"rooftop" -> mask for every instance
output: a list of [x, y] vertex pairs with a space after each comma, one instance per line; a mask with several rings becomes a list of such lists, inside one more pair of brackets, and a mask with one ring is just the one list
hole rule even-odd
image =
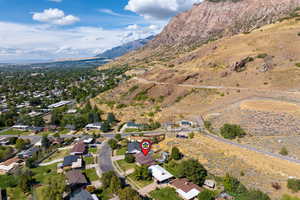
[[160, 182], [162, 182], [169, 179], [173, 177], [173, 175], [163, 168], [161, 166], [157, 165], [153, 165], [149, 167], [149, 169], [151, 172], [153, 177]]
[[67, 172], [66, 173], [66, 178], [68, 179], [68, 183], [72, 185], [83, 185], [88, 183], [86, 177], [82, 174], [80, 170], [72, 170]]
[[139, 154], [135, 154], [136, 162], [140, 164], [141, 165], [154, 165], [156, 164], [154, 160], [150, 154], [147, 154], [146, 156], [142, 153], [137, 153]]

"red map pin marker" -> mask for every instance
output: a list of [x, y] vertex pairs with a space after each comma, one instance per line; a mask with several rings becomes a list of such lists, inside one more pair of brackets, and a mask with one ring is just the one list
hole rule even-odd
[[147, 156], [151, 149], [151, 146], [152, 144], [150, 140], [144, 140], [140, 143], [140, 147], [145, 157], [146, 156]]

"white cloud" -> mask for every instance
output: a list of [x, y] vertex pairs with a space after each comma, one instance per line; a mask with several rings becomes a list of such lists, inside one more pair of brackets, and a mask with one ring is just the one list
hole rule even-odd
[[131, 30], [136, 30], [140, 28], [137, 24], [133, 24], [128, 26], [127, 25], [126, 29]]
[[114, 10], [108, 9], [99, 9], [98, 11], [102, 13], [109, 14], [110, 15], [122, 17], [126, 15], [123, 15], [113, 11]]
[[46, 9], [42, 12], [37, 12], [33, 13], [32, 19], [37, 21], [51, 24], [58, 25], [71, 25], [81, 20], [79, 18], [72, 15], [65, 15], [65, 13], [63, 11], [56, 8], [48, 8], [50, 9]]
[[164, 20], [169, 18], [183, 11], [190, 9], [194, 3], [198, 3], [202, 1], [203, 0], [129, 0], [128, 4], [126, 5], [125, 9], [136, 13], [146, 18], [147, 19], [155, 19]]
[[160, 30], [159, 28], [155, 29], [139, 26], [139, 29], [131, 30], [125, 28], [121, 29], [107, 30], [100, 27], [87, 27], [89, 26], [62, 29], [56, 26], [42, 25], [17, 24], [13, 23], [3, 22], [0, 21], [0, 62], [4, 62], [8, 60], [22, 59], [39, 60], [44, 60], [71, 57], [80, 57], [93, 56], [106, 50], [118, 45], [134, 40], [147, 37], [154, 34], [157, 34]]

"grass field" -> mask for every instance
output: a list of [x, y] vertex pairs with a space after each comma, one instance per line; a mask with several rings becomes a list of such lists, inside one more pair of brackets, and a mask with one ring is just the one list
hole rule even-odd
[[117, 155], [124, 155], [126, 152], [127, 151], [127, 147], [122, 147], [121, 149], [117, 149], [116, 152]]
[[92, 147], [94, 148], [89, 148], [88, 152], [92, 154], [96, 154], [97, 152], [97, 148], [96, 148]]
[[170, 187], [165, 187], [167, 188], [157, 189], [155, 190], [150, 193], [150, 196], [155, 199], [160, 200], [181, 200], [181, 199], [177, 194], [175, 190], [176, 189], [174, 189]]
[[42, 186], [35, 188], [35, 192], [37, 200], [41, 200], [44, 199], [44, 191], [43, 191], [45, 187], [46, 186]]
[[49, 176], [53, 176], [57, 175], [56, 169], [57, 165], [56, 163], [48, 166], [39, 167], [32, 169], [33, 174], [34, 172], [34, 177], [37, 182], [42, 184], [46, 182], [46, 181]]
[[58, 159], [63, 158], [68, 155], [70, 154], [70, 150], [66, 149], [67, 150], [59, 150], [55, 153], [50, 156], [50, 157], [43, 161], [44, 163], [53, 161], [54, 160]]
[[27, 200], [27, 196], [22, 192], [20, 188], [16, 187], [14, 188], [8, 188], [7, 193], [10, 198], [10, 200]]
[[86, 165], [92, 164], [96, 163], [94, 161], [94, 157], [84, 157], [84, 161]]
[[95, 169], [93, 167], [92, 169], [88, 169], [84, 170], [84, 171], [86, 175], [90, 181], [94, 181], [99, 180], [99, 178], [97, 174]]
[[143, 181], [145, 180], [136, 180], [136, 177], [135, 179], [134, 174], [130, 174], [128, 177], [136, 183], [136, 185], [137, 185], [141, 188], [142, 188], [154, 182], [152, 181], [154, 180], [146, 181], [148, 180]]
[[5, 131], [1, 133], [0, 134], [1, 135], [27, 135], [31, 133], [29, 132], [22, 131], [16, 130], [11, 129], [6, 131]]
[[123, 171], [126, 171], [130, 169], [134, 169], [136, 165], [133, 163], [128, 163], [124, 160], [119, 160], [115, 162], [117, 162], [117, 163]]

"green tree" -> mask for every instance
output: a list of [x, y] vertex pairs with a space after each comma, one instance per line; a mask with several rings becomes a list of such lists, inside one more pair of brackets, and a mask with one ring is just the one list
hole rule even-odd
[[20, 138], [18, 138], [16, 142], [16, 146], [15, 144], [16, 149], [20, 151], [21, 150], [25, 149], [26, 145], [27, 145], [26, 141]]
[[104, 173], [103, 173], [101, 177], [101, 180], [102, 186], [105, 190], [106, 189], [110, 187], [112, 177], [115, 176], [116, 176], [114, 172], [113, 171], [109, 171]]
[[9, 144], [13, 144], [12, 145], [16, 144], [16, 142], [18, 138], [19, 137], [10, 137], [9, 140]]
[[44, 135], [42, 138], [41, 144], [42, 142], [42, 146], [44, 149], [48, 149], [49, 148], [51, 144], [50, 140], [49, 140], [47, 135]]
[[131, 154], [125, 154], [125, 159], [124, 160], [128, 163], [134, 163], [135, 161], [135, 157]]
[[110, 124], [114, 124], [118, 121], [117, 120], [114, 114], [112, 113], [108, 113], [107, 118], [107, 122]]
[[215, 198], [215, 193], [212, 191], [206, 189], [200, 193], [199, 192], [198, 199], [199, 200], [214, 200]]
[[116, 194], [117, 194], [120, 189], [121, 189], [122, 185], [120, 179], [116, 176], [112, 176], [110, 183], [109, 189], [111, 193]]
[[26, 193], [30, 191], [32, 183], [32, 173], [30, 171], [26, 170], [26, 171], [21, 172], [21, 174], [19, 178], [19, 183], [18, 185], [24, 193]]
[[43, 199], [46, 200], [59, 200], [63, 199], [63, 194], [66, 190], [65, 177], [60, 175], [56, 175], [58, 176], [52, 176], [48, 177], [47, 185], [43, 192]]
[[198, 162], [199, 161], [193, 159], [189, 159], [189, 160], [182, 161], [178, 166], [178, 173], [180, 177], [185, 177], [194, 183], [201, 186], [204, 182], [207, 175], [207, 171], [203, 166], [203, 165]]
[[106, 121], [105, 120], [102, 124], [101, 129], [103, 132], [109, 132], [111, 128], [109, 123]]
[[137, 181], [138, 180], [151, 180], [152, 178], [150, 171], [149, 171], [147, 166], [143, 165], [144, 166], [136, 166], [135, 169], [134, 175]]
[[118, 142], [116, 140], [112, 139], [111, 138], [108, 142], [109, 146], [114, 150], [118, 148]]
[[26, 167], [30, 168], [34, 168], [35, 166], [35, 162], [34, 158], [28, 158], [26, 161], [25, 166], [26, 164]]
[[119, 196], [120, 200], [142, 200], [142, 199], [137, 191], [136, 191], [129, 187], [127, 187], [123, 189], [119, 192]]
[[298, 192], [300, 189], [300, 179], [288, 179], [287, 186], [288, 188], [294, 192]]
[[182, 155], [180, 151], [177, 147], [173, 147], [171, 151], [171, 158], [175, 160], [180, 160], [182, 157]]
[[0, 175], [0, 188], [4, 189], [9, 188], [11, 188], [17, 186], [18, 182], [18, 178], [16, 176], [10, 175]]
[[227, 139], [235, 139], [237, 137], [241, 138], [242, 137], [246, 135], [245, 131], [238, 125], [230, 124], [224, 124], [222, 128], [221, 126], [220, 132], [223, 137]]
[[233, 177], [228, 174], [227, 173], [223, 180], [223, 183], [225, 191], [231, 194], [235, 194], [234, 195], [238, 194], [242, 194], [247, 192], [247, 191], [246, 187], [242, 184], [240, 182], [237, 178]]
[[115, 137], [116, 140], [119, 141], [123, 138], [122, 137], [121, 134], [116, 134]]

